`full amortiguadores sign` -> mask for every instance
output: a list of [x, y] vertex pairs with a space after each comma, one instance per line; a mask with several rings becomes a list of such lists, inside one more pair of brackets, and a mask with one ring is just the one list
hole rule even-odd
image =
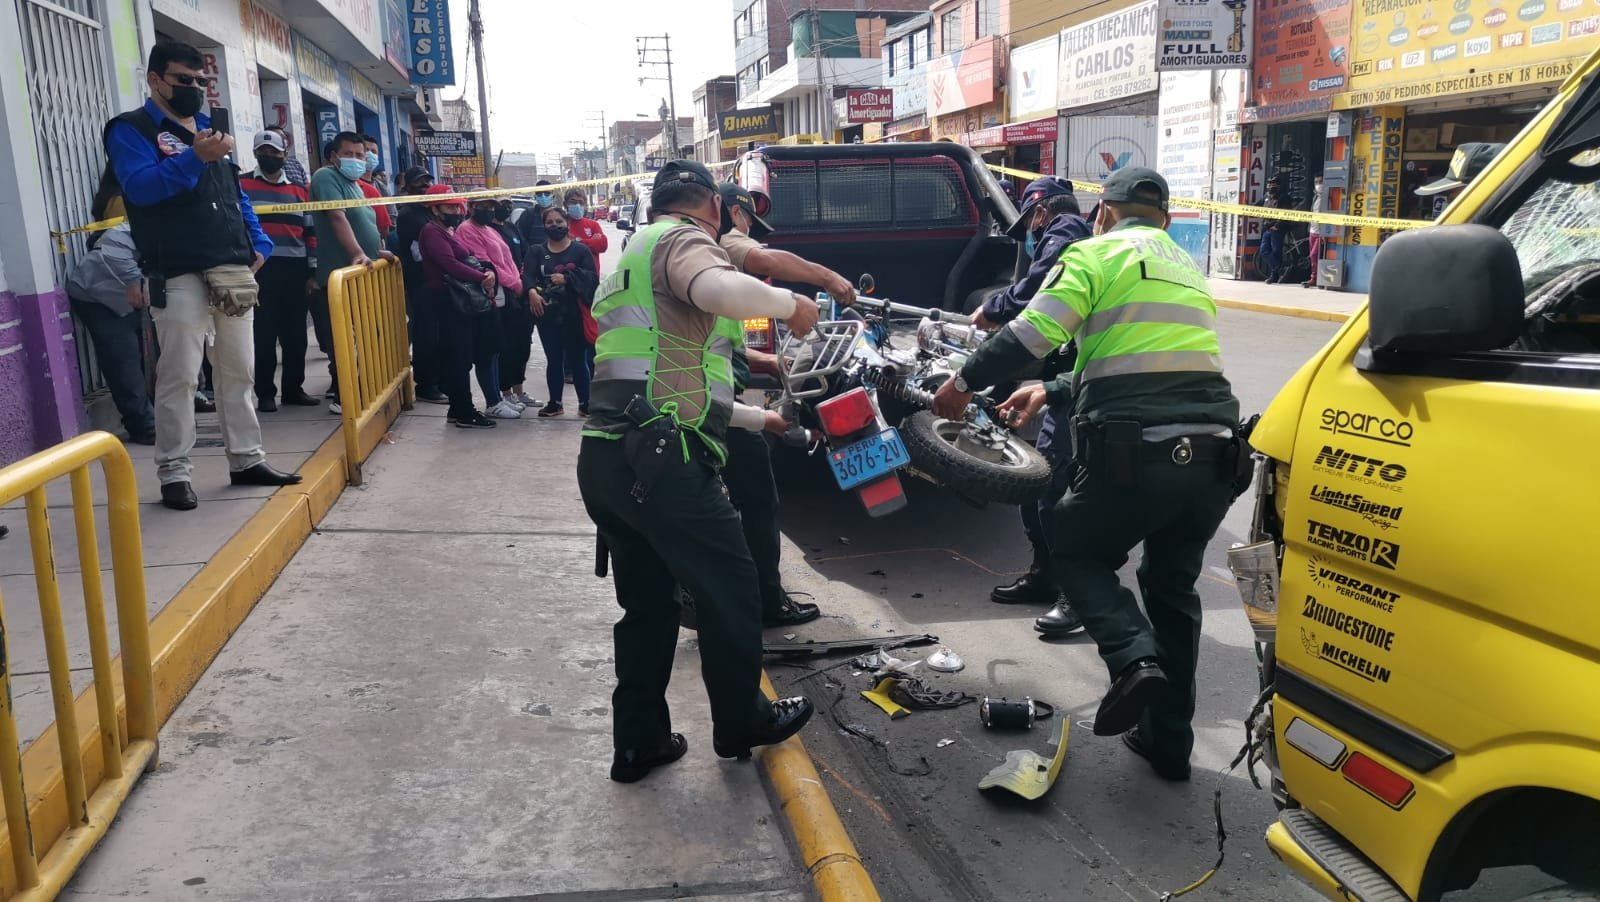
[[1160, 0], [1156, 68], [1163, 71], [1206, 70], [1250, 67], [1252, 58], [1253, 38], [1253, 3], [1249, 0]]

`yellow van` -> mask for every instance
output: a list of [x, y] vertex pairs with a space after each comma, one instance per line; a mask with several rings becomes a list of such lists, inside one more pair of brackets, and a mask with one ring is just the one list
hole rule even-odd
[[1537, 898], [1600, 899], [1600, 52], [1566, 82], [1556, 97], [1444, 214], [1442, 225], [1391, 236], [1375, 259], [1369, 304], [1294, 376], [1269, 406], [1250, 437], [1258, 453], [1252, 542], [1232, 549], [1230, 560], [1262, 648], [1263, 695], [1252, 724], [1281, 812], [1265, 838], [1277, 858], [1332, 899], [1431, 900], [1474, 883], [1485, 868], [1536, 866], [1566, 885]]

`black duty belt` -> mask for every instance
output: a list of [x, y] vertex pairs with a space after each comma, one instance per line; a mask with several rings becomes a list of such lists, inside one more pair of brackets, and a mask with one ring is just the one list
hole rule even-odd
[[1142, 443], [1142, 458], [1147, 461], [1165, 461], [1182, 466], [1194, 463], [1219, 463], [1233, 447], [1233, 440], [1228, 437], [1205, 435], [1189, 435], [1153, 442], [1147, 441]]

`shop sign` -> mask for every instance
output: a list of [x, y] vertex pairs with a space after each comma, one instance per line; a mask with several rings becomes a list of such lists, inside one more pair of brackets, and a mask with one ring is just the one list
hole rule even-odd
[[400, 75], [407, 76], [410, 71], [410, 55], [408, 35], [408, 21], [405, 9], [406, 5], [405, 0], [383, 0], [384, 50], [385, 58]]
[[996, 75], [996, 40], [989, 36], [954, 52], [930, 61], [927, 67], [927, 112], [933, 116], [942, 116], [993, 102], [995, 97]]
[[331, 55], [296, 32], [294, 37], [297, 74], [302, 86], [311, 90], [326, 100], [336, 103], [340, 100], [339, 81], [336, 67]]
[[1011, 124], [1004, 127], [1003, 140], [1005, 145], [1033, 144], [1057, 141], [1059, 132], [1059, 117], [1053, 116], [1028, 122]]
[[1321, 115], [1331, 109], [1331, 98], [1346, 87], [1350, 49], [1350, 0], [1283, 0], [1275, 3], [1270, 1], [1255, 6], [1255, 57], [1252, 68], [1254, 106], [1245, 108], [1243, 119], [1248, 122], [1298, 118]]
[[[242, 12], [237, 5], [209, 0], [150, 0], [148, 6], [155, 11], [175, 20], [194, 33], [221, 44], [237, 47], [241, 46], [241, 32], [244, 26]], [[58, 2], [51, 5], [75, 9], [86, 4], [63, 4]], [[141, 84], [143, 74], [141, 65]]]
[[418, 132], [413, 141], [417, 151], [431, 157], [460, 158], [470, 158], [479, 156], [477, 137], [475, 132], [467, 131], [443, 131], [423, 130]]
[[1006, 146], [1004, 135], [1004, 126], [994, 126], [961, 135], [961, 143], [973, 148], [996, 148]]
[[869, 89], [851, 89], [846, 92], [846, 120], [851, 124], [888, 122], [894, 118], [893, 90], [885, 88], [873, 88]]
[[410, 57], [410, 84], [420, 86], [453, 86], [455, 82], [449, 13], [449, 0], [411, 0], [408, 15]]
[[349, 72], [353, 99], [374, 112], [381, 110], [381, 92], [376, 84], [352, 67]]
[[[1129, 166], [1151, 166], [1155, 157], [1156, 121], [1152, 116], [1086, 116], [1072, 119], [1068, 126], [1067, 177], [1072, 180], [1101, 183], [1113, 172]], [[1089, 206], [1094, 203], [1090, 195]]]
[[284, 20], [254, 0], [241, 0], [240, 7], [241, 23], [251, 40], [257, 63], [279, 75], [286, 77], [293, 74], [294, 47], [292, 30]]
[[[1237, 127], [1215, 130], [1212, 149], [1212, 168], [1211, 199], [1226, 203], [1237, 203], [1241, 201], [1242, 179], [1242, 133]], [[1210, 271], [1212, 275], [1234, 278], [1239, 276], [1238, 270], [1240, 231], [1240, 217], [1233, 214], [1213, 213], [1211, 223], [1210, 248]]]
[[[1352, 169], [1349, 193], [1349, 215], [1398, 219], [1400, 209], [1400, 188], [1402, 168], [1404, 107], [1379, 107], [1360, 117], [1356, 124], [1356, 134], [1352, 143]], [[1352, 246], [1376, 246], [1386, 233], [1370, 226], [1350, 226], [1347, 231], [1348, 244]]]
[[327, 147], [334, 139], [341, 130], [337, 108], [324, 107], [317, 110], [317, 122], [319, 142], [317, 147]]
[[378, 4], [381, 0], [319, 0], [320, 4], [332, 14], [342, 26], [355, 36], [375, 56], [379, 55], [381, 35], [379, 20], [380, 14]]
[[439, 161], [440, 175], [440, 182], [449, 184], [455, 191], [468, 191], [481, 189], [487, 187], [487, 180], [485, 175], [484, 162], [481, 156], [472, 156], [443, 159]]
[[1057, 97], [1058, 108], [1067, 109], [1110, 101], [1155, 91], [1159, 85], [1155, 66], [1157, 23], [1157, 0], [1147, 1], [1063, 30], [1060, 34]]
[[737, 147], [750, 141], [772, 141], [781, 138], [782, 134], [777, 125], [775, 109], [769, 107], [764, 109], [735, 110], [719, 113], [718, 124], [721, 143], [722, 147]]
[[1250, 65], [1253, 34], [1252, 12], [1255, 5], [1251, 0], [1159, 0], [1160, 32], [1158, 38], [1157, 69], [1165, 71], [1208, 70], [1246, 67]]
[[209, 108], [224, 107], [229, 105], [227, 93], [229, 86], [224, 47], [199, 47], [202, 59], [202, 71], [211, 80], [205, 90], [207, 104]]
[[1578, 56], [1543, 63], [1439, 77], [1428, 80], [1351, 91], [1334, 98], [1334, 108], [1342, 110], [1357, 109], [1380, 104], [1414, 101], [1469, 92], [1512, 89], [1562, 81], [1587, 57]]
[[[1351, 22], [1356, 39], [1350, 55], [1350, 81], [1345, 94], [1334, 100], [1335, 109], [1350, 109], [1377, 104], [1398, 103], [1478, 91], [1511, 89], [1562, 80], [1586, 57], [1600, 23], [1592, 4], [1550, 0], [1497, 3], [1481, 14], [1473, 12], [1464, 0], [1357, 0]], [[1484, 63], [1492, 61], [1493, 70], [1487, 72]]]
[[1008, 81], [1010, 119], [1021, 119], [1043, 112], [1056, 111], [1057, 76], [1059, 61], [1059, 35], [1052, 35], [1048, 38], [1014, 49], [1011, 54]]
[[[1206, 198], [1211, 188], [1211, 161], [1214, 142], [1212, 127], [1211, 74], [1205, 71], [1161, 73], [1160, 79], [1155, 168], [1166, 177], [1172, 196]], [[1210, 243], [1208, 214], [1175, 209], [1169, 233], [1203, 271], [1206, 267]]]

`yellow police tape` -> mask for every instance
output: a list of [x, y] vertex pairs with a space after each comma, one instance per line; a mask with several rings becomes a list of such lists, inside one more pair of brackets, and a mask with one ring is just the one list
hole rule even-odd
[[[1194, 198], [1171, 197], [1170, 206], [1229, 215], [1249, 216], [1283, 221], [1325, 224], [1339, 226], [1362, 226], [1394, 231], [1420, 228], [1433, 225], [1433, 221], [1398, 219], [1291, 210], [1227, 203]], [[1029, 180], [1040, 178], [1041, 174], [987, 163], [991, 170]], [[1100, 185], [1073, 179], [1075, 189], [1088, 193], [1100, 194], [1103, 189]]]
[[[258, 214], [319, 212], [377, 206], [394, 206], [421, 203], [435, 204], [455, 200], [466, 202], [489, 198], [556, 191], [633, 180], [626, 176], [565, 182], [553, 185], [484, 189], [476, 191], [421, 195], [400, 195], [346, 200], [264, 205], [252, 208]], [[61, 231], [51, 231], [58, 253], [65, 254], [67, 250], [65, 239], [69, 235], [99, 231], [115, 227], [125, 221], [125, 217], [114, 217]], [[708, 165], [713, 170], [732, 165], [732, 161]]]

